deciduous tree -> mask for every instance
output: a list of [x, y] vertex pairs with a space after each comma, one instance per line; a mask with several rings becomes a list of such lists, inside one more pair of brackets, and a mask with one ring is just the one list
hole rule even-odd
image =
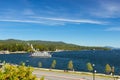
[[73, 63], [71, 59], [68, 63], [68, 69], [73, 70]]
[[56, 66], [56, 60], [53, 60], [51, 66], [51, 68], [55, 68]]
[[87, 66], [87, 70], [91, 72], [92, 70], [93, 72], [93, 67], [91, 63], [89, 61], [86, 66]]
[[110, 74], [111, 70], [111, 68], [109, 64], [106, 64], [105, 68], [105, 72], [108, 74]]

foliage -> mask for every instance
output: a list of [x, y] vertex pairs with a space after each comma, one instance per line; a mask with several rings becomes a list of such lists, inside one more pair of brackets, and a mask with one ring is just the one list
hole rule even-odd
[[6, 63], [1, 67], [3, 68], [0, 68], [0, 80], [37, 80], [36, 76], [32, 74], [33, 68], [31, 67], [27, 67], [23, 65], [25, 64], [18, 66], [13, 65]]
[[108, 75], [111, 71], [111, 68], [109, 64], [106, 64], [105, 69], [105, 71]]
[[43, 75], [40, 79], [40, 80], [44, 80], [44, 76]]
[[39, 69], [40, 68], [42, 67], [42, 63], [40, 61], [38, 64]]
[[68, 69], [73, 70], [73, 63], [71, 59], [68, 63]]
[[87, 66], [88, 71], [91, 71], [89, 72], [93, 71], [93, 67], [91, 63], [89, 61], [86, 66]]
[[53, 60], [51, 66], [51, 68], [55, 68], [56, 64], [56, 60]]
[[99, 50], [108, 50], [108, 48], [100, 47], [94, 47], [80, 46], [72, 44], [68, 44], [63, 42], [59, 42], [45, 41], [35, 40], [27, 41], [19, 40], [10, 39], [6, 40], [0, 40], [0, 50], [7, 50], [11, 52], [20, 51], [22, 51], [33, 52], [31, 48], [27, 43], [32, 44], [33, 44], [34, 48], [39, 50], [42, 51], [55, 51], [56, 49], [61, 50], [90, 50], [94, 49]]

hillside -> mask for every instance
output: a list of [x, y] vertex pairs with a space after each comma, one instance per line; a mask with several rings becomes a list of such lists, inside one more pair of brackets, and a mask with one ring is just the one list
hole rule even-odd
[[93, 47], [81, 46], [73, 44], [70, 44], [62, 42], [48, 41], [35, 40], [31, 40], [27, 41], [23, 40], [10, 39], [6, 40], [0, 40], [0, 50], [8, 50], [12, 52], [17, 51], [28, 51], [28, 52], [32, 51], [30, 45], [27, 44], [32, 44], [34, 47], [35, 48], [41, 51], [55, 51], [56, 49], [63, 50], [94, 50], [92, 49], [101, 50], [107, 50], [110, 48], [98, 47]]

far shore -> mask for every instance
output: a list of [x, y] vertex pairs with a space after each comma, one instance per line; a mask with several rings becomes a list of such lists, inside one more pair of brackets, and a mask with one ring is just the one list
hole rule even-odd
[[8, 52], [11, 53], [29, 53], [25, 51], [16, 51], [14, 52]]
[[13, 52], [5, 51], [0, 51], [0, 54], [6, 54], [17, 53], [29, 53], [25, 51], [17, 51]]
[[[5, 54], [18, 53], [29, 53], [31, 52], [23, 51], [18, 51], [12, 52], [5, 50], [7, 51], [0, 51], [0, 54]], [[60, 50], [58, 51], [44, 51], [47, 52], [58, 52], [67, 51], [71, 51], [69, 50]]]

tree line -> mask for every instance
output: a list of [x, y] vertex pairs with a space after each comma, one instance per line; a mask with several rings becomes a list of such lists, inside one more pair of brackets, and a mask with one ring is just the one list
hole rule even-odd
[[59, 42], [47, 41], [33, 40], [26, 41], [22, 40], [19, 40], [9, 39], [7, 40], [0, 40], [0, 51], [3, 50], [7, 50], [11, 52], [20, 51], [32, 52], [32, 50], [30, 46], [29, 47], [28, 43], [33, 45], [34, 48], [40, 51], [55, 51], [56, 49], [61, 50], [90, 50], [94, 49], [99, 50], [109, 50], [109, 48], [101, 47], [95, 47], [81, 46], [72, 44], [68, 44], [63, 42]]
[[[32, 73], [34, 69], [33, 68], [29, 66], [25, 66], [25, 63], [21, 62], [20, 65], [14, 65], [7, 63], [3, 62], [3, 65], [0, 69], [0, 80], [38, 80], [38, 78], [34, 75]], [[114, 66], [111, 67], [109, 64], [106, 64], [105, 69], [106, 74], [108, 74], [112, 73], [113, 76], [114, 74]], [[89, 72], [93, 72], [94, 70], [93, 63], [92, 65], [89, 61], [86, 65], [86, 67]], [[71, 59], [68, 63], [68, 70], [74, 71], [74, 67], [73, 62]], [[50, 70], [55, 68], [57, 63], [57, 61], [55, 60], [53, 60], [50, 67]], [[42, 63], [40, 61], [38, 64], [39, 69], [40, 68], [42, 67]], [[39, 79], [40, 80], [44, 80], [44, 76]]]
[[[105, 73], [109, 75], [110, 74], [114, 75], [115, 71], [115, 67], [113, 66], [108, 65], [110, 64], [106, 64], [105, 67], [104, 72], [105, 70]], [[93, 73], [95, 71], [94, 67], [95, 65], [89, 62], [87, 64], [86, 62], [86, 67], [88, 71]], [[74, 65], [72, 60], [71, 60], [68, 62], [67, 69], [66, 71], [71, 70], [69, 71], [74, 71]], [[57, 61], [55, 60], [53, 60], [51, 64], [50, 69], [54, 69], [56, 67]], [[39, 62], [38, 65], [39, 68], [42, 68], [42, 62]], [[93, 65], [94, 65], [94, 66], [93, 67]]]
[[[105, 70], [105, 73], [109, 75], [110, 74], [114, 75], [115, 71], [115, 70], [114, 66], [109, 66], [111, 65], [107, 64], [105, 66], [104, 72]], [[86, 65], [87, 68], [89, 72], [94, 72], [94, 68], [93, 63], [92, 65], [89, 61]]]

